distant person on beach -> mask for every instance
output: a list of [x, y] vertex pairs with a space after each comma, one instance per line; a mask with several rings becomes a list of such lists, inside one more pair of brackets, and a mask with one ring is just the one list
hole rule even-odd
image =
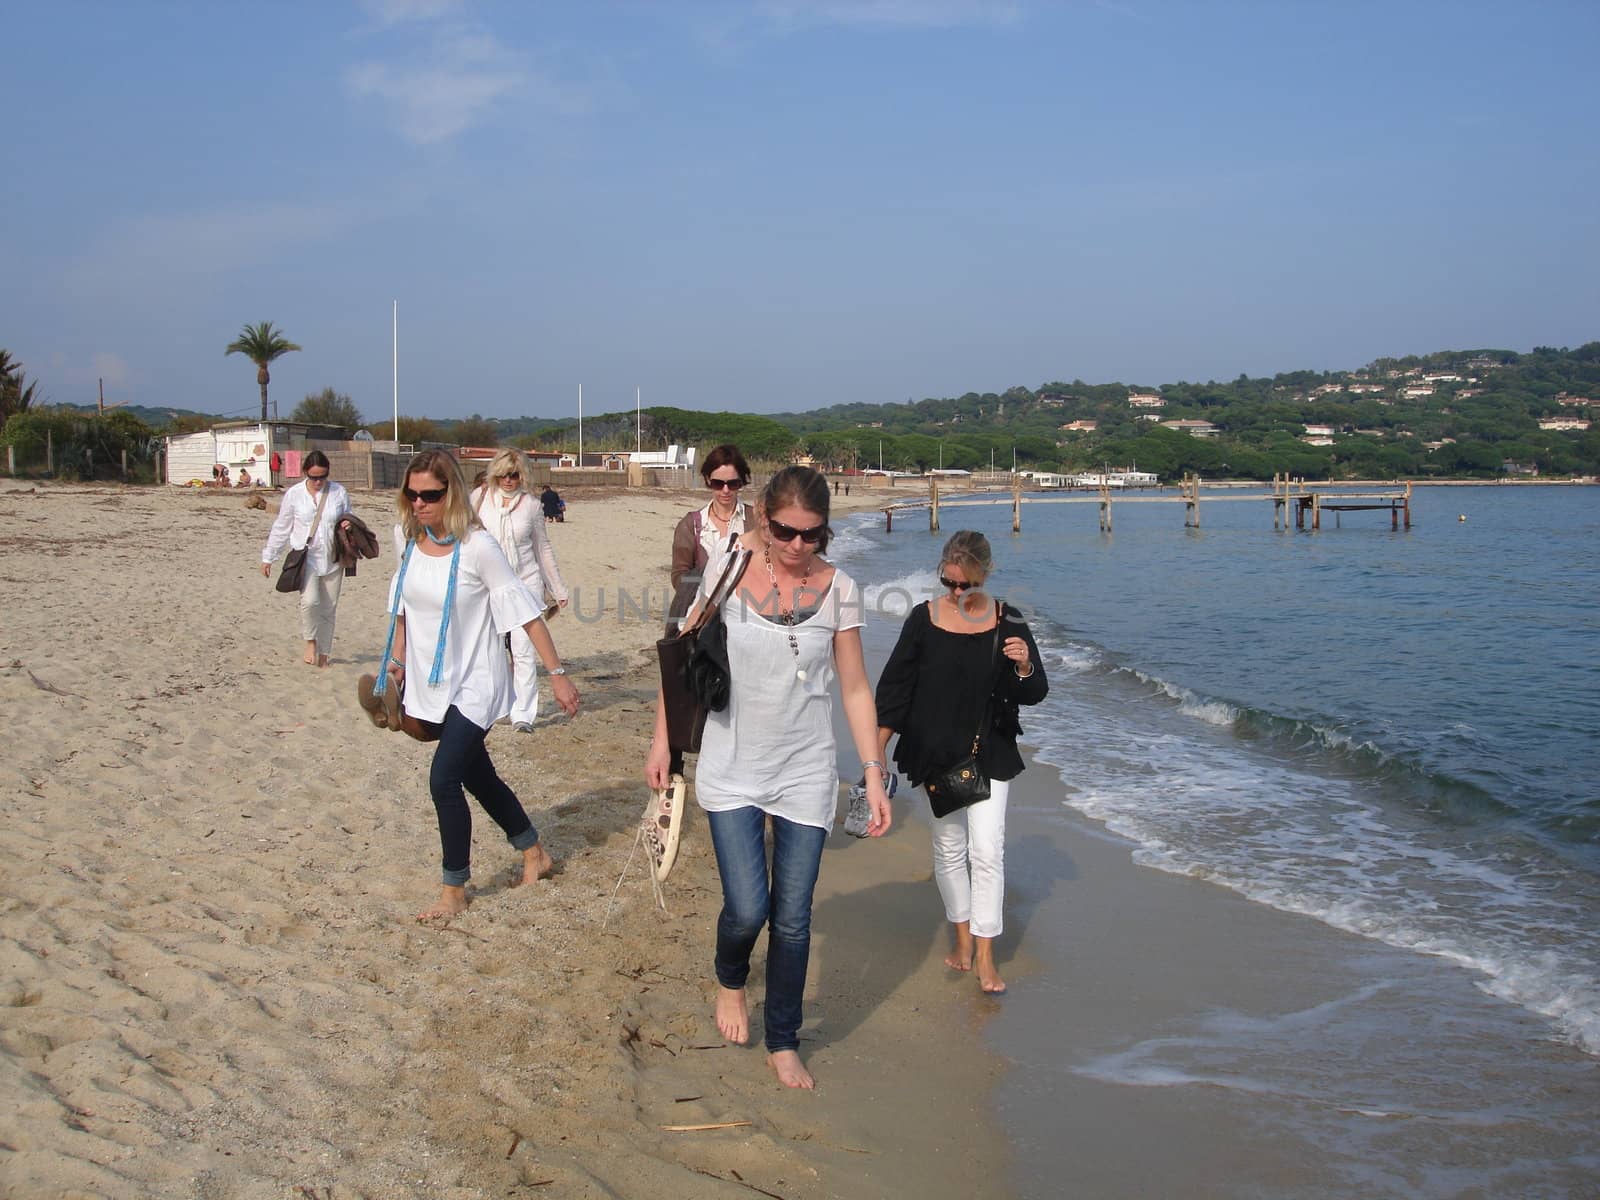
[[[829, 489], [824, 477], [807, 467], [788, 467], [774, 475], [760, 500], [767, 524], [740, 535], [736, 544], [752, 552], [742, 579], [722, 605], [730, 679], [729, 703], [706, 720], [696, 780], [697, 800], [707, 816], [723, 891], [714, 962], [718, 988], [714, 1018], [724, 1038], [742, 1045], [750, 1035], [746, 988], [751, 954], [764, 927], [770, 927], [766, 958], [765, 1041], [770, 1065], [785, 1087], [812, 1088], [815, 1081], [798, 1056], [798, 1037], [809, 956], [812, 900], [825, 840], [835, 820], [838, 796], [832, 689], [836, 679], [851, 735], [863, 765], [872, 817], [867, 832], [880, 837], [892, 823], [882, 762], [872, 760], [877, 721], [859, 639], [865, 608], [854, 580], [821, 557], [828, 540]], [[644, 774], [651, 788], [667, 787], [670, 762], [666, 712], [659, 693], [655, 731]], [[729, 549], [708, 561], [699, 603], [714, 586]], [[769, 865], [765, 841], [769, 825], [773, 848]]]
[[[540, 611], [551, 617], [570, 601], [544, 524], [539, 501], [528, 492], [529, 467], [522, 453], [509, 447], [497, 454], [488, 467], [485, 482], [472, 492], [469, 503], [482, 524], [494, 537], [513, 570], [528, 589]], [[509, 632], [515, 696], [510, 715], [515, 732], [533, 733], [538, 708], [537, 651], [525, 632], [520, 627]]]
[[334, 541], [336, 527], [350, 508], [348, 493], [344, 486], [330, 479], [329, 459], [321, 450], [311, 450], [302, 460], [303, 481], [286, 490], [262, 553], [262, 574], [270, 577], [272, 563], [288, 548], [307, 548], [299, 601], [301, 632], [306, 644], [304, 662], [326, 668], [330, 658], [336, 611], [344, 575], [336, 556]]
[[536, 600], [470, 507], [464, 477], [452, 456], [430, 449], [413, 456], [396, 502], [400, 520], [394, 531], [399, 566], [390, 589], [391, 623], [377, 693], [400, 686], [404, 716], [415, 719], [437, 743], [430, 771], [430, 786], [443, 847], [440, 902], [418, 914], [418, 920], [446, 919], [465, 911], [470, 874], [471, 812], [464, 794], [469, 791], [524, 857], [523, 885], [552, 873], [554, 864], [516, 795], [498, 776], [485, 745], [489, 728], [511, 711], [514, 693], [511, 672], [501, 638], [518, 630], [532, 643], [550, 676], [554, 699], [570, 716], [579, 708], [578, 692], [568, 678]]
[[738, 500], [740, 490], [750, 483], [750, 469], [736, 445], [724, 444], [712, 449], [701, 462], [700, 473], [710, 495], [707, 503], [686, 513], [675, 527], [672, 544], [670, 578], [672, 597], [668, 611], [668, 634], [673, 633], [693, 602], [705, 567], [712, 554], [726, 547], [730, 540], [754, 527], [751, 506]]
[[540, 502], [546, 521], [564, 522], [565, 503], [550, 484], [546, 484], [540, 496]]
[[1010, 781], [1025, 767], [1015, 742], [1021, 731], [1017, 706], [1041, 702], [1048, 684], [1033, 636], [1017, 608], [992, 601], [981, 589], [993, 569], [990, 545], [982, 533], [960, 530], [947, 541], [941, 554], [937, 578], [943, 594], [911, 610], [876, 687], [880, 758], [886, 758], [890, 737], [899, 733], [894, 762], [912, 785], [923, 785], [933, 772], [958, 764], [974, 753], [991, 787], [990, 797], [933, 820], [934, 876], [955, 943], [944, 963], [957, 971], [975, 971], [983, 992], [1000, 994], [1006, 987], [994, 961], [993, 942], [1003, 930], [1005, 814]]

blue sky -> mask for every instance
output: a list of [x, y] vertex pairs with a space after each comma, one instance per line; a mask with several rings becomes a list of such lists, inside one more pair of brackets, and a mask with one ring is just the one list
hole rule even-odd
[[312, 3], [23, 2], [7, 6], [7, 184], [0, 196], [8, 286], [0, 292], [0, 339], [54, 402], [92, 402], [99, 376], [110, 400], [249, 415], [259, 403], [251, 365], [222, 351], [244, 323], [270, 318], [305, 349], [274, 364], [272, 393], [284, 415], [305, 395], [332, 385], [375, 421], [391, 412], [390, 302], [399, 302], [401, 412], [439, 417], [569, 414], [631, 409], [638, 386], [646, 404], [762, 412], [951, 395], [1076, 378], [1146, 384], [1358, 366], [1376, 357], [1454, 348], [1575, 345], [1600, 337], [1599, 3], [1517, 3], [856, 0], [564, 4], [478, 0], [328, 0]]

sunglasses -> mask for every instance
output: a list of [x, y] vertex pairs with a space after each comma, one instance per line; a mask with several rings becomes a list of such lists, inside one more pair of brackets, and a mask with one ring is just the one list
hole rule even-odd
[[402, 487], [402, 494], [408, 502], [413, 503], [419, 500], [428, 504], [436, 504], [442, 501], [448, 491], [447, 487], [432, 489], [414, 490], [408, 487]]
[[496, 477], [502, 480], [515, 481], [520, 481], [521, 476], [519, 472], [508, 472]]
[[963, 591], [980, 586], [980, 583], [969, 581], [957, 581], [941, 575], [939, 577], [939, 581], [945, 588], [954, 590]]
[[325, 471], [319, 474], [307, 473], [305, 477], [306, 479], [314, 481], [320, 481], [326, 479], [329, 473]]
[[745, 485], [743, 480], [737, 479], [730, 480], [718, 479], [708, 479], [707, 486], [713, 490], [721, 490], [725, 489], [735, 491], [740, 490]]
[[803, 529], [793, 527], [769, 518], [768, 530], [775, 541], [789, 542], [798, 537], [808, 545], [814, 545], [820, 542], [827, 528], [825, 523]]

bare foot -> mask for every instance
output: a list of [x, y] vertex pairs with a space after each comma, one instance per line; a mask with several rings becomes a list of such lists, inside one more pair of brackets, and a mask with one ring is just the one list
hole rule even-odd
[[540, 879], [552, 877], [555, 864], [553, 860], [538, 841], [534, 845], [524, 850], [524, 873], [520, 886], [530, 884]]
[[748, 1041], [749, 1031], [748, 1009], [745, 989], [729, 989], [719, 985], [716, 1001], [715, 1016], [717, 1027], [726, 1040], [742, 1045]]
[[989, 994], [999, 994], [1006, 992], [1006, 985], [999, 973], [994, 961], [992, 949], [992, 938], [977, 938], [976, 946], [975, 968], [982, 991]]
[[952, 924], [956, 944], [954, 948], [943, 960], [946, 966], [961, 973], [972, 970], [975, 949], [969, 922], [958, 922]]
[[441, 898], [437, 904], [417, 914], [416, 919], [420, 922], [440, 920], [446, 921], [465, 911], [469, 902], [464, 886], [441, 885]]
[[320, 668], [325, 668], [329, 666], [330, 662], [330, 655], [318, 655], [316, 665]]
[[768, 1057], [769, 1065], [779, 1080], [786, 1088], [815, 1089], [815, 1080], [802, 1063], [797, 1052], [790, 1050], [771, 1052]]

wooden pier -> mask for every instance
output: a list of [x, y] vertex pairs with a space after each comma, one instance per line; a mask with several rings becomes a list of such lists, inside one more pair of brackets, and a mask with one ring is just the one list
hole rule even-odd
[[[1012, 531], [1021, 532], [1023, 505], [1048, 504], [1097, 504], [1101, 532], [1111, 534], [1113, 502], [1121, 504], [1182, 504], [1185, 528], [1199, 528], [1203, 484], [1198, 475], [1187, 475], [1179, 482], [1176, 495], [1120, 495], [1107, 486], [1068, 495], [1024, 496], [1021, 476], [1013, 476], [1009, 494], [989, 494], [952, 498], [941, 495], [939, 476], [928, 478], [928, 497], [884, 507], [886, 532], [893, 532], [895, 515], [928, 510], [930, 533], [940, 530], [940, 514], [944, 508], [1007, 503], [1012, 505]], [[1204, 494], [1205, 503], [1272, 501], [1274, 530], [1288, 530], [1291, 509], [1297, 530], [1320, 531], [1323, 512], [1334, 512], [1337, 525], [1343, 512], [1389, 510], [1392, 530], [1411, 529], [1411, 483], [1379, 491], [1344, 492], [1334, 483], [1310, 484], [1284, 476], [1275, 476], [1269, 493], [1232, 494], [1232, 488]]]

